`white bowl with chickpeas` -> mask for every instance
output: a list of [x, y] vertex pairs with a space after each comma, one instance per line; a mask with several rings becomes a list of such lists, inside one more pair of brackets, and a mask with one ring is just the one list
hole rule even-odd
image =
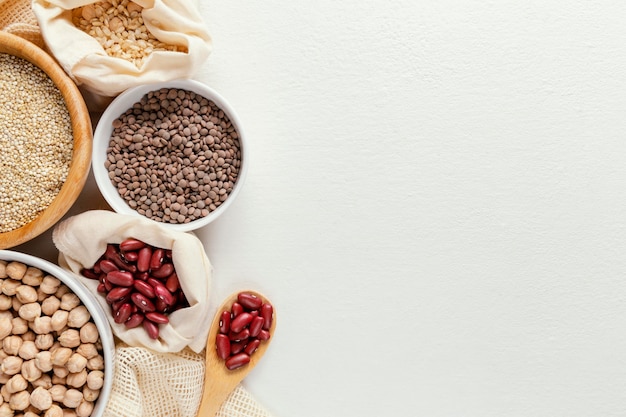
[[10, 415], [29, 411], [37, 415], [52, 417], [63, 416], [63, 410], [71, 410], [79, 417], [97, 417], [102, 416], [110, 395], [113, 381], [115, 348], [113, 335], [104, 312], [93, 295], [67, 271], [45, 260], [20, 252], [0, 250], [0, 386], [0, 415]]
[[104, 198], [115, 212], [149, 218], [177, 231], [191, 231], [207, 225], [218, 218], [232, 205], [243, 186], [248, 167], [247, 149], [242, 125], [234, 109], [221, 95], [206, 85], [194, 80], [180, 79], [132, 87], [116, 97], [103, 113], [95, 129], [93, 146], [92, 167], [96, 182]]

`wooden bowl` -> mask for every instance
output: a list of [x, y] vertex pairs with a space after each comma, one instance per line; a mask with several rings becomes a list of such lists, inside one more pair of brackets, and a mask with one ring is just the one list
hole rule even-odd
[[66, 214], [78, 197], [84, 187], [89, 171], [91, 159], [93, 132], [89, 112], [79, 89], [52, 57], [34, 44], [15, 35], [0, 31], [0, 53], [7, 53], [26, 60], [42, 69], [55, 84], [60, 91], [65, 101], [70, 116], [73, 133], [73, 153], [67, 178], [59, 193], [47, 208], [28, 224], [8, 232], [0, 233], [0, 250], [16, 246], [26, 242], [41, 234], [53, 226]]

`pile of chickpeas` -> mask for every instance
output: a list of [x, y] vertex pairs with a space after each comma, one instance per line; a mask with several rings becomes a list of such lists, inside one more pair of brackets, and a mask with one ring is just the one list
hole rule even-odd
[[89, 312], [77, 295], [57, 278], [39, 269], [20, 262], [9, 262], [0, 260], [0, 383], [0, 416], [86, 417], [92, 414], [94, 406], [104, 382], [104, 359], [99, 334]]

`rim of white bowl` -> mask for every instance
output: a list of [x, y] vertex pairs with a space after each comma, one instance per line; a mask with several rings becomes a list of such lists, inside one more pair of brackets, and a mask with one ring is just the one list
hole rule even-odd
[[104, 384], [96, 401], [91, 417], [99, 417], [103, 415], [106, 405], [110, 398], [114, 374], [114, 367], [115, 347], [113, 334], [105, 312], [101, 307], [96, 298], [92, 293], [69, 272], [58, 266], [44, 259], [35, 256], [20, 252], [11, 250], [0, 250], [0, 260], [21, 262], [29, 266], [35, 267], [59, 279], [73, 291], [81, 300], [88, 309], [97, 327], [103, 347], [104, 365]]
[[94, 134], [92, 154], [92, 167], [95, 180], [100, 191], [107, 202], [115, 212], [139, 217], [146, 218], [128, 205], [113, 185], [104, 166], [107, 154], [106, 150], [113, 130], [112, 122], [148, 93], [163, 88], [176, 88], [192, 91], [214, 102], [220, 109], [224, 111], [237, 131], [241, 154], [241, 161], [238, 176], [233, 188], [226, 199], [216, 210], [212, 211], [206, 216], [187, 223], [172, 223], [156, 221], [160, 224], [173, 230], [186, 232], [195, 230], [211, 223], [224, 213], [236, 198], [244, 184], [248, 168], [248, 152], [245, 135], [239, 117], [235, 111], [222, 95], [207, 85], [195, 80], [187, 79], [179, 79], [175, 80], [152, 83], [132, 87], [119, 94], [106, 108], [97, 124]]

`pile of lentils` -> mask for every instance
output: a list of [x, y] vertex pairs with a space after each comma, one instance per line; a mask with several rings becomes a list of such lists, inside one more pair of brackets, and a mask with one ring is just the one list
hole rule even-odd
[[0, 166], [2, 170], [0, 177], [0, 232], [7, 232], [20, 228], [33, 220], [50, 205], [59, 192], [68, 175], [73, 151], [73, 136], [70, 116], [61, 93], [51, 79], [40, 69], [26, 60], [3, 52], [0, 56], [0, 92], [0, 128]]
[[234, 186], [238, 176], [241, 160], [241, 150], [237, 131], [226, 114], [212, 101], [191, 91], [174, 88], [165, 88], [148, 93], [113, 122], [113, 130], [107, 151], [105, 166], [112, 182], [121, 196], [132, 209], [149, 218], [160, 222], [176, 224], [185, 223], [204, 217], [219, 207], [227, 198]]

